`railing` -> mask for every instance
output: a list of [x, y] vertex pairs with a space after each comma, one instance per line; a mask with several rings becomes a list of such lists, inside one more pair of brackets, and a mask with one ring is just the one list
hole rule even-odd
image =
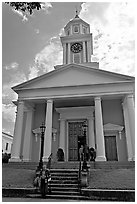
[[49, 184], [51, 180], [51, 173], [50, 175], [51, 164], [52, 154], [52, 152], [48, 158], [48, 161], [46, 167], [49, 171], [49, 178], [47, 180], [48, 191], [51, 195], [51, 185], [49, 185]]
[[78, 189], [81, 195], [81, 170], [82, 164], [81, 166], [81, 161], [80, 159], [79, 166], [78, 179]]
[[51, 166], [52, 152], [48, 158], [48, 161], [46, 167], [46, 168], [50, 170]]

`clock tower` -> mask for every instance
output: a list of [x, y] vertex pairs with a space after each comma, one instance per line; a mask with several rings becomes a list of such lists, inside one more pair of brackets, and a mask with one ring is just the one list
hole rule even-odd
[[63, 48], [63, 64], [77, 63], [78, 64], [90, 63], [91, 61], [91, 55], [93, 54], [93, 50], [92, 35], [90, 32], [90, 25], [84, 21], [78, 16], [77, 12], [76, 10], [76, 14], [75, 18], [68, 22], [68, 24], [64, 27], [65, 35], [66, 36], [61, 37], [61, 41]]

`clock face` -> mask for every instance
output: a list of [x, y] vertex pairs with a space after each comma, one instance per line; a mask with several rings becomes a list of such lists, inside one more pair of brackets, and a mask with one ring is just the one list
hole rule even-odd
[[71, 50], [71, 51], [75, 53], [79, 53], [82, 49], [82, 47], [83, 49], [82, 44], [78, 43], [74, 43], [73, 45], [72, 43]]

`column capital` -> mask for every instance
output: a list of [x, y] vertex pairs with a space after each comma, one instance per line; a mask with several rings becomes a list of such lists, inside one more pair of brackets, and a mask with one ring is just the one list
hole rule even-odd
[[47, 99], [47, 101], [45, 102], [49, 103], [53, 103], [53, 100], [51, 99]]
[[100, 96], [96, 96], [95, 98], [94, 96], [94, 101], [101, 101], [102, 100]]
[[129, 94], [127, 94], [125, 98], [127, 99], [130, 98], [134, 98], [133, 93]]
[[91, 117], [87, 117], [87, 118], [90, 122], [90, 120], [94, 120], [94, 118], [95, 118], [92, 114]]

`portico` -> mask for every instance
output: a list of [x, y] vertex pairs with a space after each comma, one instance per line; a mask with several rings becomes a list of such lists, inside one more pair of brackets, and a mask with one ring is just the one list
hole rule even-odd
[[[51, 98], [46, 100], [42, 99], [28, 99], [18, 102], [18, 113], [16, 121], [16, 124], [18, 124], [18, 117], [22, 119], [16, 129], [15, 125], [15, 135], [14, 144], [20, 143], [20, 145], [16, 145], [14, 152], [13, 152], [15, 156], [11, 158], [11, 161], [38, 161], [39, 156], [40, 152], [40, 131], [37, 133], [33, 133], [33, 130], [39, 128], [40, 124], [45, 121], [46, 128], [44, 142], [44, 154], [43, 161], [47, 161], [47, 159], [52, 152], [54, 160], [56, 160], [56, 155], [58, 148], [62, 148], [64, 152], [65, 156], [65, 161], [69, 161], [69, 153], [70, 149], [69, 145], [69, 124], [70, 122], [74, 124], [80, 122], [87, 120], [88, 124], [88, 129], [87, 133], [86, 142], [89, 147], [95, 147], [97, 152], [97, 156], [96, 161], [107, 161], [106, 154], [105, 139], [106, 135], [104, 131], [104, 125], [110, 122], [112, 124], [124, 126], [125, 129], [122, 129], [121, 134], [121, 138], [117, 136], [117, 141], [116, 145], [117, 147], [118, 155], [123, 151], [122, 156], [118, 156], [118, 158], [120, 161], [125, 160], [134, 160], [134, 156], [133, 141], [131, 135], [130, 124], [128, 123], [127, 110], [127, 104], [124, 104], [128, 97], [128, 94], [110, 95], [111, 96], [106, 95], [100, 96], [101, 94], [97, 96], [75, 96], [71, 97]], [[20, 131], [22, 126], [22, 138], [17, 137], [17, 142], [16, 139], [16, 134]], [[114, 129], [108, 136], [113, 135], [117, 135]], [[78, 135], [76, 140], [77, 144], [77, 153], [79, 148], [78, 144], [79, 140]], [[27, 110], [26, 109], [26, 104], [30, 104], [31, 104]], [[109, 109], [113, 114], [109, 116]], [[39, 116], [39, 123], [37, 123], [37, 119]], [[109, 102], [110, 107], [106, 106]], [[112, 110], [111, 106], [112, 107], [117, 110]], [[117, 113], [117, 117], [120, 119], [115, 118]], [[129, 104], [133, 104], [134, 109], [134, 103]], [[122, 150], [120, 150], [122, 146]], [[131, 101], [131, 94], [130, 99]]]

